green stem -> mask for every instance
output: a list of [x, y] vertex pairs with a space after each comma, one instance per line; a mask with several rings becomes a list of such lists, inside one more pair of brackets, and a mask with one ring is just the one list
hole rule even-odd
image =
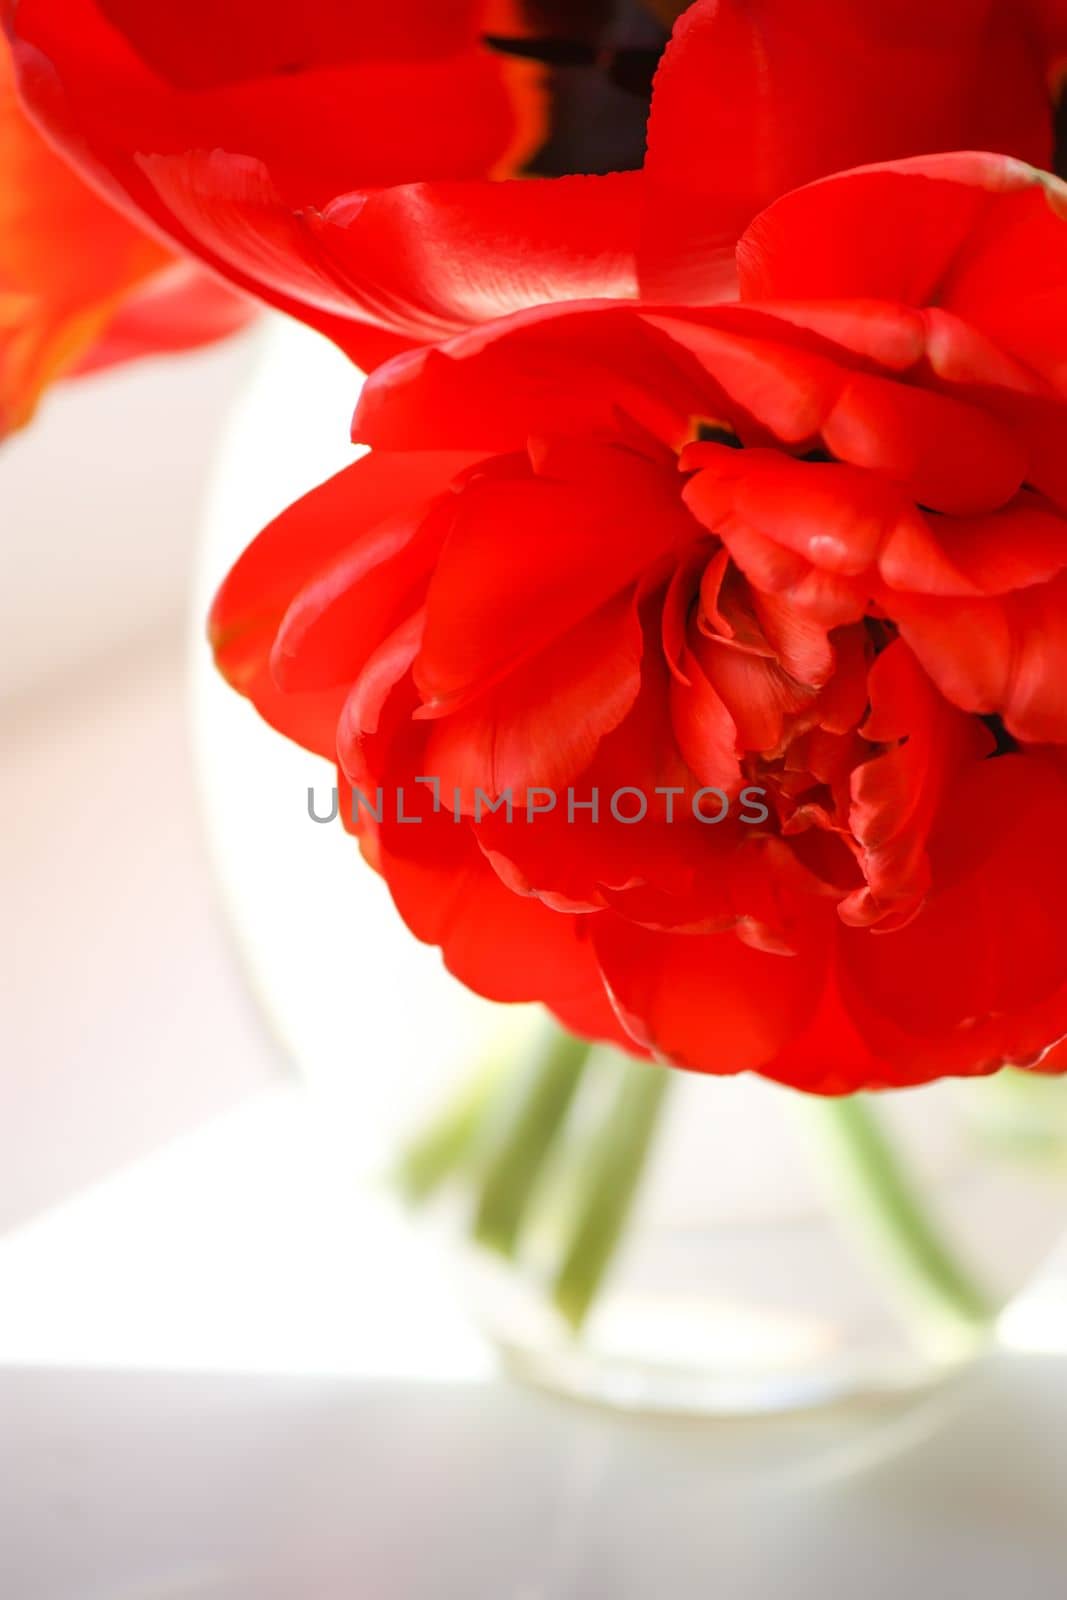
[[572, 1221], [552, 1290], [555, 1305], [575, 1329], [580, 1327], [594, 1302], [628, 1218], [646, 1160], [670, 1076], [668, 1069], [620, 1058], [612, 1061], [619, 1074], [613, 1104], [591, 1141], [580, 1176]]
[[1020, 1164], [1062, 1165], [1067, 1155], [1067, 1101], [1064, 1080], [1018, 1069], [1007, 1068], [973, 1086], [980, 1089], [980, 1096], [972, 1094], [967, 1101], [971, 1130], [980, 1146], [994, 1158]]
[[[600, 1051], [608, 1100], [591, 1132], [581, 1118], [568, 1142], [569, 1160], [552, 1165], [567, 1126], [575, 1096], [589, 1069], [590, 1046], [554, 1028], [537, 1039], [523, 1071], [517, 1075], [499, 1060], [476, 1076], [446, 1110], [406, 1151], [397, 1170], [400, 1186], [413, 1201], [426, 1200], [451, 1177], [460, 1177], [473, 1197], [473, 1237], [513, 1260], [530, 1229], [543, 1228], [545, 1241], [557, 1237], [550, 1291], [560, 1312], [577, 1331], [593, 1306], [627, 1223], [671, 1076], [671, 1071]], [[883, 1129], [869, 1096], [829, 1099], [802, 1096], [797, 1099], [826, 1157], [819, 1171], [835, 1190], [836, 1212], [876, 1264], [885, 1283], [938, 1346], [976, 1340], [993, 1322], [997, 1309], [927, 1211], [919, 1189]], [[545, 1181], [552, 1175], [567, 1199], [561, 1235], [557, 1212], [559, 1196]]]
[[562, 1128], [585, 1067], [591, 1046], [553, 1026], [547, 1042], [536, 1048], [514, 1096], [500, 1118], [478, 1188], [472, 1233], [481, 1243], [507, 1256], [513, 1256], [541, 1172]]
[[881, 1264], [888, 1267], [887, 1281], [922, 1319], [935, 1342], [972, 1340], [992, 1324], [998, 1310], [931, 1218], [915, 1185], [882, 1128], [874, 1108], [865, 1096], [856, 1095], [808, 1102], [809, 1117], [828, 1155], [827, 1175], [841, 1196], [840, 1214], [869, 1251], [873, 1246]]
[[499, 1094], [510, 1062], [496, 1060], [472, 1077], [438, 1117], [418, 1134], [403, 1151], [395, 1169], [395, 1179], [403, 1195], [413, 1204], [425, 1202], [459, 1169], [465, 1165], [478, 1144], [491, 1107]]

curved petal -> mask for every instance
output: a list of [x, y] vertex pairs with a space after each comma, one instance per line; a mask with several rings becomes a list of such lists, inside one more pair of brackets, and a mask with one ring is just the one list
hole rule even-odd
[[696, 471], [683, 492], [686, 503], [703, 524], [732, 548], [733, 530], [748, 528], [771, 539], [812, 566], [845, 579], [855, 579], [867, 573], [876, 563], [880, 551], [901, 524], [916, 516], [899, 491], [870, 474], [843, 464], [800, 461], [777, 452], [759, 449], [736, 452], [714, 444], [698, 444], [687, 449], [682, 466]]
[[878, 563], [881, 575], [891, 590], [929, 594], [967, 596], [1001, 594], [1046, 581], [1067, 567], [1067, 519], [1033, 492], [1025, 491], [997, 513], [981, 517], [927, 517], [900, 523], [883, 547]]
[[883, 937], [846, 929], [840, 942], [840, 971], [848, 1011], [878, 1054], [924, 1066], [930, 1074], [991, 1070], [1007, 1061], [1028, 1061], [1061, 1037], [1067, 1024], [1067, 955], [1062, 936], [1062, 909], [1067, 888], [1067, 859], [1062, 828], [1067, 786], [1051, 764], [1036, 756], [1008, 755], [966, 768], [947, 794], [938, 831], [930, 840], [934, 889], [923, 912], [906, 927]]
[[365, 383], [353, 422], [353, 437], [380, 449], [479, 448], [500, 452], [526, 449], [530, 438], [559, 437], [617, 440], [628, 424], [673, 449], [692, 436], [692, 418], [706, 412], [710, 396], [707, 378], [689, 353], [630, 308], [611, 301], [566, 303], [535, 308], [457, 336], [437, 347], [410, 351]]
[[216, 151], [140, 158], [139, 163], [154, 190], [191, 238], [240, 278], [254, 281], [264, 290], [355, 325], [338, 339], [357, 360], [364, 350], [362, 324], [368, 323], [406, 340], [426, 341], [450, 336], [463, 328], [552, 300], [607, 294], [621, 299], [635, 294], [632, 236], [634, 174], [556, 179], [552, 182], [424, 183], [342, 195], [320, 212], [286, 204], [263, 161]]
[[[502, 878], [519, 894], [535, 894], [549, 905], [588, 910], [610, 903], [612, 890], [629, 892], [637, 885], [652, 886], [679, 901], [674, 908], [677, 921], [719, 919], [731, 927], [738, 919], [732, 902], [719, 891], [725, 858], [737, 844], [737, 830], [699, 825], [689, 808], [698, 785], [680, 757], [668, 710], [668, 670], [651, 632], [641, 655], [640, 690], [626, 717], [600, 740], [586, 766], [572, 777], [550, 810], [516, 809], [511, 821], [502, 813], [484, 815], [477, 830], [479, 842]], [[639, 821], [628, 820], [639, 815], [642, 799], [647, 809]]]
[[[728, 713], [737, 752], [774, 752], [782, 744], [788, 719], [810, 707], [818, 695], [816, 686], [795, 680], [773, 655], [735, 648], [734, 643], [696, 633], [691, 642], [691, 654], [684, 663], [687, 673], [698, 663], [700, 678]], [[682, 685], [675, 684], [671, 711], [677, 722], [678, 709], [688, 693]], [[715, 782], [709, 769], [705, 766], [706, 781]]]
[[656, 559], [685, 547], [698, 531], [678, 499], [676, 474], [623, 449], [569, 443], [542, 451], [535, 460], [536, 469], [505, 478], [487, 475], [470, 481], [457, 498], [454, 524], [428, 589], [426, 638], [415, 671], [417, 686], [435, 715], [452, 708], [552, 642], [638, 578]]
[[667, 1063], [708, 1073], [727, 1074], [760, 1069], [776, 1057], [809, 1020], [818, 1002], [829, 943], [823, 920], [821, 938], [814, 930], [802, 954], [787, 956], [752, 949], [731, 931], [706, 935], [664, 933], [638, 928], [607, 912], [595, 919], [592, 935], [604, 979], [621, 1021], [637, 1041]]
[[[429, 495], [447, 488], [450, 479], [470, 461], [467, 457], [426, 453], [414, 459], [380, 454], [360, 459], [298, 500], [265, 528], [235, 563], [216, 595], [209, 618], [209, 635], [219, 669], [233, 687], [257, 703], [279, 667], [289, 688], [301, 692], [348, 685], [392, 622], [390, 558], [405, 550], [419, 523], [402, 518]], [[395, 587], [406, 594], [403, 580]]]
[[456, 823], [448, 810], [435, 811], [429, 790], [409, 783], [405, 785], [405, 815], [411, 820], [401, 823], [387, 810], [376, 844], [377, 865], [407, 926], [423, 942], [440, 947], [447, 969], [478, 994], [506, 1003], [539, 1001], [563, 1011], [594, 1010], [589, 998], [593, 967], [581, 948], [586, 938], [585, 919], [549, 909], [536, 898], [518, 896], [505, 886], [477, 845], [469, 822]]
[[933, 881], [927, 850], [929, 834], [939, 820], [946, 793], [966, 764], [989, 755], [995, 742], [982, 724], [958, 712], [938, 694], [903, 641], [895, 640], [874, 663], [868, 677], [871, 711], [861, 732], [876, 748], [870, 759], [857, 766], [852, 773], [849, 825], [866, 883], [841, 903], [839, 913], [848, 926], [865, 927], [877, 924], [883, 932], [907, 922], [919, 909]]
[[[834, 458], [903, 485], [915, 501], [941, 511], [964, 514], [994, 509], [1014, 496], [1024, 479], [1029, 459], [1012, 426], [971, 401], [851, 367], [827, 356], [744, 332], [744, 328], [715, 327], [711, 314], [699, 323], [657, 314], [645, 318], [685, 344], [734, 406], [739, 406], [776, 438], [792, 446], [820, 441]], [[686, 461], [699, 460], [699, 445], [687, 453]]]
[[1050, 581], [989, 599], [947, 600], [917, 596], [894, 596], [891, 605], [901, 633], [946, 698], [967, 712], [1001, 715], [1010, 734], [1027, 743], [1067, 743], [1067, 628], [1067, 575], [1061, 573]]
[[955, 153], [841, 173], [784, 196], [756, 218], [737, 246], [742, 300], [875, 297], [918, 307], [938, 307], [1067, 393], [1067, 187], [1049, 175], [1001, 155]]
[[637, 294], [634, 237], [640, 174], [618, 173], [602, 176], [575, 176], [546, 181], [416, 184], [344, 196], [307, 221], [364, 314], [414, 337], [435, 339], [543, 302], [601, 297], [631, 298]]
[[868, 14], [851, 0], [814, 0], [799, 9], [795, 0], [699, 0], [680, 18], [656, 80], [648, 137], [647, 196], [640, 265], [645, 296], [700, 304], [723, 296], [734, 240], [753, 217], [779, 195], [830, 172], [867, 163], [960, 148], [999, 150], [1045, 167], [1051, 162], [1052, 136], [1043, 60], [1010, 0], [942, 0], [935, 8], [916, 0], [888, 0], [878, 6], [876, 40]]
[[[826, 1096], [850, 1095], [861, 1089], [870, 1090], [900, 1087], [923, 1081], [924, 1071], [908, 1061], [891, 1063], [879, 1056], [860, 1030], [843, 1002], [834, 956], [827, 964], [823, 986], [810, 1018], [763, 1069], [763, 1075], [804, 1093]], [[925, 1076], [937, 1076], [936, 1069], [926, 1065]]]
[[637, 696], [641, 680], [642, 635], [632, 595], [624, 592], [585, 618], [468, 705], [430, 724], [426, 747], [427, 770], [465, 813], [480, 816], [479, 793], [494, 800], [502, 796], [524, 808], [530, 786], [549, 790], [559, 803], [564, 787], [588, 766], [600, 741], [624, 719]]

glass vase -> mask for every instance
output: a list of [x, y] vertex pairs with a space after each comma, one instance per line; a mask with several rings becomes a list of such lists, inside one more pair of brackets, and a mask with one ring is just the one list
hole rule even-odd
[[[336, 351], [307, 331], [278, 321], [263, 334], [259, 368], [227, 430], [205, 523], [193, 656], [193, 720], [207, 821], [223, 897], [256, 995], [283, 1047], [312, 1087], [328, 1098], [354, 1168], [371, 1181], [429, 1158], [433, 1181], [409, 1183], [424, 1201], [439, 1194], [470, 1311], [516, 1373], [570, 1394], [630, 1408], [701, 1414], [762, 1414], [916, 1391], [975, 1359], [995, 1336], [1001, 1313], [1039, 1271], [1067, 1221], [1067, 1085], [1014, 1074], [837, 1102], [817, 1101], [751, 1078], [697, 1078], [594, 1051], [552, 1105], [540, 1060], [527, 1060], [543, 1026], [534, 1007], [503, 1010], [466, 994], [402, 927], [385, 890], [340, 828], [312, 820], [330, 813], [331, 768], [280, 739], [214, 675], [201, 631], [211, 593], [237, 554], [279, 509], [355, 456], [346, 432], [360, 377]], [[488, 1053], [493, 1058], [492, 1117], [464, 1075]]]
[[[671, 1072], [597, 1051], [586, 1068], [563, 1127], [524, 1198], [521, 1234], [496, 1238], [484, 1212], [495, 1157], [475, 1158], [465, 1214], [467, 1292], [478, 1319], [514, 1371], [550, 1388], [629, 1409], [717, 1415], [764, 1414], [913, 1394], [975, 1360], [996, 1336], [1000, 1316], [1047, 1261], [1067, 1218], [1067, 1146], [1050, 1135], [1067, 1111], [1064, 1086], [1011, 1074], [974, 1083], [950, 1082], [890, 1095], [819, 1100], [752, 1078], [705, 1078]], [[1045, 1134], [1035, 1143], [1016, 1137], [1021, 1101]], [[625, 1191], [613, 1210], [612, 1185]]]

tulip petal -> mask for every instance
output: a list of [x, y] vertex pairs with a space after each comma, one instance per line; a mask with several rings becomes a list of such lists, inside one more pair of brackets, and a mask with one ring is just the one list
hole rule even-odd
[[566, 804], [563, 789], [589, 765], [602, 738], [621, 723], [638, 695], [641, 679], [642, 635], [632, 595], [623, 593], [553, 640], [548, 650], [532, 657], [468, 705], [430, 724], [426, 748], [427, 768], [467, 814], [480, 814], [476, 791], [487, 797], [509, 796], [519, 808], [525, 807], [530, 786], [550, 790], [556, 804]]
[[[917, 307], [937, 307], [1067, 394], [1067, 186], [1047, 174], [1004, 156], [966, 153], [927, 157], [837, 174], [779, 199], [757, 218], [737, 245], [742, 300], [820, 297], [875, 297]], [[948, 327], [933, 330], [944, 342]]]
[[871, 744], [889, 746], [853, 769], [849, 826], [867, 884], [842, 901], [838, 911], [846, 925], [857, 927], [877, 925], [884, 931], [907, 922], [919, 909], [932, 883], [927, 844], [948, 790], [963, 766], [989, 755], [994, 741], [983, 725], [955, 710], [940, 697], [903, 641], [897, 639], [875, 662], [868, 677], [871, 712], [862, 731]]
[[965, 768], [946, 797], [939, 832], [930, 840], [934, 887], [922, 915], [898, 931], [882, 936], [847, 932], [841, 940], [842, 978], [849, 1011], [877, 1050], [897, 1059], [908, 1050], [937, 1059], [935, 1044], [943, 1049], [941, 1071], [988, 1070], [1006, 1060], [1025, 1059], [1057, 1039], [1067, 1025], [1067, 999], [1062, 960], [1062, 909], [1067, 889], [1067, 862], [1062, 825], [1067, 792], [1062, 776], [1039, 757], [1009, 755]]
[[525, 449], [531, 438], [574, 435], [592, 439], [618, 439], [623, 419], [674, 449], [692, 435], [692, 418], [705, 412], [710, 398], [707, 379], [689, 353], [628, 309], [613, 302], [577, 303], [536, 307], [484, 328], [458, 335], [439, 346], [411, 351], [390, 364], [388, 372], [371, 376], [362, 391], [353, 424], [353, 437], [380, 449], [469, 448], [473, 445], [500, 452]]
[[[208, 628], [217, 666], [230, 683], [253, 702], [267, 720], [301, 742], [333, 756], [336, 725], [354, 673], [374, 648], [392, 617], [380, 593], [374, 605], [359, 596], [365, 619], [378, 614], [377, 630], [348, 641], [348, 656], [301, 675], [298, 666], [291, 667], [287, 694], [274, 679], [275, 647], [288, 612], [291, 641], [298, 626], [312, 639], [318, 618], [328, 617], [332, 589], [318, 577], [345, 551], [353, 567], [374, 577], [375, 566], [395, 538], [394, 528], [380, 529], [406, 503], [408, 494], [440, 489], [470, 458], [426, 454], [413, 461], [384, 454], [360, 459], [296, 502], [264, 529], [231, 570], [214, 600]], [[297, 597], [311, 584], [309, 595], [301, 605]]]
[[804, 954], [789, 957], [752, 949], [731, 932], [704, 935], [672, 934], [638, 928], [609, 913], [595, 919], [592, 935], [604, 979], [622, 1024], [636, 1041], [670, 1064], [708, 1073], [729, 1074], [759, 1069], [774, 1059], [810, 1018], [818, 999], [827, 948], [812, 937]]
[[1063, 627], [1067, 608], [1067, 575], [1060, 573], [1056, 578], [993, 598], [966, 601], [900, 595], [892, 603], [900, 631], [944, 696], [966, 712], [1001, 715], [1008, 732], [1025, 743], [1067, 742], [1067, 630]]
[[564, 178], [548, 183], [417, 184], [346, 194], [321, 212], [287, 206], [263, 161], [217, 151], [141, 158], [140, 166], [172, 216], [219, 261], [267, 291], [355, 324], [349, 334], [337, 336], [355, 358], [361, 354], [362, 324], [367, 323], [407, 340], [442, 339], [478, 323], [554, 299], [579, 299], [588, 294], [629, 297], [635, 292], [632, 249], [633, 173], [600, 178]]
[[[648, 140], [648, 194], [640, 266], [644, 296], [700, 304], [724, 296], [734, 239], [753, 217], [779, 195], [834, 171], [866, 163], [960, 148], [1000, 150], [1043, 166], [1051, 157], [1051, 127], [1046, 108], [1042, 61], [1010, 5], [990, 5], [987, 0], [942, 0], [935, 8], [901, 0], [879, 8], [876, 43], [868, 19], [852, 0], [810, 0], [800, 13], [794, 0], [699, 0], [680, 18], [656, 80]], [[912, 234], [906, 228], [886, 241], [895, 258]], [[879, 293], [869, 284], [859, 293]]]
[[427, 703], [444, 710], [489, 685], [564, 633], [637, 579], [659, 556], [684, 548], [698, 530], [678, 500], [676, 475], [669, 470], [621, 449], [576, 445], [566, 450], [549, 451], [536, 470], [505, 479], [486, 476], [469, 483], [457, 500], [456, 517], [428, 590], [426, 636], [414, 675]]

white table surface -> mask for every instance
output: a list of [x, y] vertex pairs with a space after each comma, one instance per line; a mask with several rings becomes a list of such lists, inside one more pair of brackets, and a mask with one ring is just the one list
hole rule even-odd
[[836, 1479], [777, 1471], [768, 1440], [763, 1474], [745, 1463], [753, 1442], [703, 1430], [637, 1425], [562, 1406], [502, 1385], [96, 1373], [6, 1374], [0, 1383], [3, 1494], [0, 1586], [15, 1600], [462, 1600], [707, 1600], [824, 1600], [828, 1596], [899, 1600], [900, 1595], [1060, 1600], [1065, 1586], [1063, 1417], [1048, 1404], [1062, 1389], [1062, 1373], [1037, 1365], [990, 1373], [954, 1422], [904, 1455]]

